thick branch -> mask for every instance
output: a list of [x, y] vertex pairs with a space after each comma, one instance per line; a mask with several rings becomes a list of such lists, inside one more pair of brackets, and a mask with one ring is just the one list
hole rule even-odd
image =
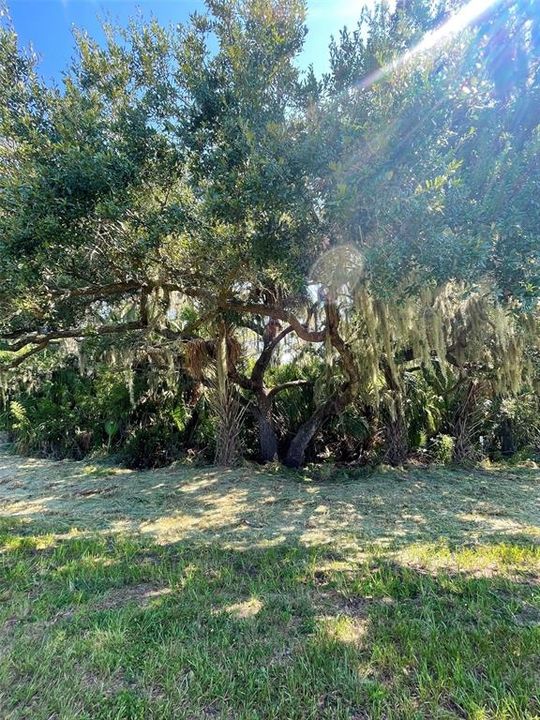
[[258, 303], [244, 303], [232, 300], [226, 300], [220, 303], [220, 307], [224, 310], [229, 309], [240, 313], [255, 314], [261, 316], [267, 316], [288, 323], [294, 331], [299, 337], [307, 342], [323, 342], [325, 338], [325, 331], [311, 331], [292, 314], [281, 307], [276, 305], [269, 305]]
[[291, 442], [284, 463], [292, 467], [298, 467], [303, 464], [307, 447], [320, 427], [331, 417], [339, 414], [354, 400], [359, 384], [360, 377], [354, 354], [349, 345], [344, 341], [339, 332], [339, 311], [336, 303], [328, 300], [325, 305], [327, 331], [331, 344], [339, 354], [346, 379], [327, 401], [316, 409], [310, 418], [301, 425]]
[[305, 379], [301, 379], [297, 380], [289, 381], [281, 384], [272, 388], [268, 392], [268, 397], [272, 398], [279, 393], [287, 389], [295, 387], [309, 386], [312, 385], [312, 381]]
[[52, 331], [44, 333], [29, 333], [7, 347], [6, 351], [15, 352], [31, 344], [33, 345], [45, 343], [47, 344], [51, 341], [61, 339], [98, 336], [113, 334], [120, 332], [126, 332], [135, 330], [146, 329], [146, 324], [140, 321], [133, 321], [125, 323], [119, 323], [99, 326], [95, 328], [74, 328]]
[[58, 290], [51, 293], [53, 298], [68, 299], [90, 297], [94, 299], [103, 299], [110, 296], [124, 294], [140, 290], [144, 283], [133, 280], [134, 281], [119, 282], [96, 286], [89, 286], [81, 288], [77, 288], [70, 290]]
[[0, 370], [7, 370], [16, 368], [24, 362], [30, 357], [42, 351], [48, 345], [48, 341], [45, 341], [35, 346], [25, 353], [19, 356], [8, 363], [0, 365]]
[[229, 367], [228, 372], [228, 376], [230, 380], [231, 380], [241, 387], [246, 390], [255, 392], [257, 388], [252, 379], [241, 373], [234, 367]]
[[290, 325], [276, 335], [276, 336], [263, 350], [256, 362], [251, 373], [251, 380], [255, 385], [263, 387], [264, 382], [264, 376], [272, 357], [274, 351], [280, 342], [289, 334], [293, 331], [293, 327]]

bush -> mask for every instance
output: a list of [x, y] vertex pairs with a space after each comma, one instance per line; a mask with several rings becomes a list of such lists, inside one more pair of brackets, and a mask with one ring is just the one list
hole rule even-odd
[[34, 393], [22, 393], [17, 400], [11, 401], [8, 421], [10, 434], [14, 440], [16, 449], [22, 453], [29, 453], [56, 458], [72, 457], [78, 460], [88, 453], [92, 447], [103, 442], [105, 435], [103, 424], [96, 415], [95, 408], [88, 400], [92, 393], [92, 383], [88, 378], [80, 376], [74, 369], [68, 368], [57, 371]]
[[179, 433], [174, 425], [163, 418], [158, 418], [154, 424], [134, 430], [129, 435], [120, 456], [127, 466], [134, 469], [141, 469], [159, 467], [169, 464], [180, 457], [182, 451]]
[[523, 393], [515, 398], [504, 398], [492, 404], [492, 422], [487, 434], [487, 438], [491, 459], [508, 458], [517, 453], [521, 456], [535, 456], [540, 450], [540, 405], [538, 396], [533, 393]]
[[434, 461], [439, 464], [446, 465], [451, 464], [453, 460], [455, 443], [454, 439], [452, 436], [445, 434], [439, 434], [430, 440], [429, 447], [430, 454]]

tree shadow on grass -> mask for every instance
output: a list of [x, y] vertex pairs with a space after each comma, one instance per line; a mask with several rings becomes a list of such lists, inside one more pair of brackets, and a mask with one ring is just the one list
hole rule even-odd
[[0, 672], [0, 699], [6, 718], [170, 719], [175, 718], [279, 719], [442, 718], [476, 717], [535, 717], [540, 710], [536, 694], [539, 611], [530, 575], [517, 572], [477, 578], [468, 573], [406, 566], [379, 552], [351, 564], [349, 553], [328, 545], [307, 547], [296, 541], [264, 548], [239, 549], [184, 542], [159, 545], [146, 538], [103, 537], [58, 539], [48, 545], [44, 537], [13, 542], [4, 549], [2, 571], [4, 600]]
[[379, 472], [369, 476], [351, 477], [346, 481], [313, 482], [308, 473], [273, 473], [250, 467], [232, 470], [174, 467], [148, 472], [132, 472], [105, 466], [99, 467], [70, 461], [61, 463], [22, 459], [0, 455], [0, 516], [17, 517], [57, 533], [72, 531], [139, 533], [165, 544], [177, 541], [210, 542], [239, 548], [291, 542], [314, 545], [339, 542], [360, 551], [366, 546], [398, 547], [417, 542], [432, 542], [442, 537], [453, 543], [497, 541], [519, 536], [528, 543], [539, 540], [538, 471], [513, 472], [503, 476], [500, 472], [470, 471], [453, 472], [442, 469]]

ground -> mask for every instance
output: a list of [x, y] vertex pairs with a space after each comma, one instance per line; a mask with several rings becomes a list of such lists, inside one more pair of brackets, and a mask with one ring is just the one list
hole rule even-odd
[[531, 468], [469, 470], [421, 469], [356, 474], [325, 468], [297, 473], [247, 467], [230, 471], [179, 466], [151, 472], [133, 472], [97, 463], [20, 459], [0, 452], [0, 719], [63, 720], [191, 719], [274, 720], [393, 718], [540, 718], [540, 469]]

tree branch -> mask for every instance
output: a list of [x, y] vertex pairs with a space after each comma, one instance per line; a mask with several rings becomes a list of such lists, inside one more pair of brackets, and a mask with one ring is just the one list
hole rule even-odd
[[45, 341], [35, 346], [25, 353], [16, 358], [10, 362], [4, 365], [0, 363], [0, 370], [7, 370], [16, 368], [24, 362], [30, 357], [42, 351], [48, 345], [48, 341]]
[[112, 295], [124, 294], [136, 291], [141, 289], [145, 283], [133, 280], [134, 281], [118, 282], [99, 286], [89, 286], [81, 288], [76, 288], [72, 290], [56, 290], [51, 293], [54, 298], [64, 299], [68, 299], [90, 297], [94, 299], [103, 299]]
[[264, 383], [264, 375], [267, 369], [274, 351], [278, 344], [289, 334], [293, 331], [293, 327], [289, 325], [279, 333], [276, 336], [263, 350], [253, 367], [251, 375], [251, 380], [253, 384], [262, 387]]
[[289, 381], [281, 384], [272, 388], [268, 392], [268, 397], [272, 399], [276, 395], [284, 390], [295, 387], [309, 386], [313, 384], [311, 380], [300, 379], [298, 380]]
[[142, 321], [132, 321], [125, 323], [118, 323], [99, 326], [95, 328], [72, 328], [64, 330], [59, 330], [42, 333], [30, 333], [24, 336], [17, 341], [9, 345], [5, 350], [11, 352], [16, 352], [29, 345], [39, 345], [43, 343], [47, 344], [54, 340], [73, 338], [99, 336], [144, 329], [148, 328]]
[[311, 331], [292, 314], [281, 307], [276, 305], [267, 305], [259, 303], [244, 303], [232, 300], [225, 300], [220, 302], [220, 306], [223, 310], [227, 309], [242, 313], [255, 314], [261, 316], [267, 316], [288, 323], [294, 331], [299, 337], [307, 342], [323, 342], [326, 334], [325, 330], [317, 331]]

